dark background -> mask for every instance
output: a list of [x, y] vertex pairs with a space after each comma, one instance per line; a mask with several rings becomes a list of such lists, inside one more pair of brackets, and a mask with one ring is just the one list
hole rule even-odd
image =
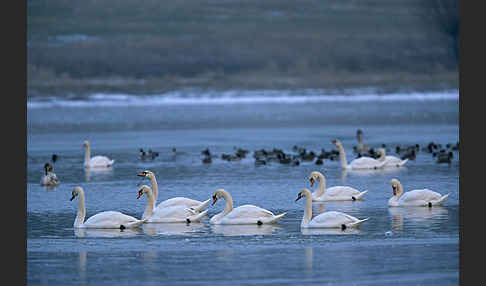
[[415, 90], [458, 88], [458, 0], [338, 0], [328, 1], [306, 0], [297, 1], [283, 0], [210, 0], [192, 1], [188, 0], [170, 1], [151, 0], [137, 1], [127, 0], [81, 1], [59, 0], [28, 0], [27, 8], [27, 96], [73, 93], [101, 92], [154, 93], [185, 87], [225, 89], [232, 88], [346, 88], [375, 86], [385, 91], [400, 89]]

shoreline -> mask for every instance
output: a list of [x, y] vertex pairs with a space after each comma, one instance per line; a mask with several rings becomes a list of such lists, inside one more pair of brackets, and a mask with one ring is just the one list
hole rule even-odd
[[74, 78], [64, 75], [59, 76], [51, 74], [29, 73], [27, 83], [27, 98], [34, 98], [54, 96], [60, 97], [77, 95], [81, 96], [100, 93], [111, 94], [156, 95], [182, 90], [192, 89], [202, 91], [248, 90], [252, 91], [269, 90], [307, 90], [317, 89], [336, 94], [346, 94], [354, 90], [371, 90], [378, 94], [382, 94], [402, 92], [429, 92], [446, 90], [459, 89], [459, 73], [455, 71], [430, 74], [416, 74], [399, 72], [395, 73], [371, 74], [343, 72], [322, 72], [305, 75], [287, 74], [272, 74], [255, 72], [250, 74], [238, 74], [226, 75], [215, 73], [208, 73], [193, 77], [155, 77], [138, 79], [115, 76], [104, 78]]

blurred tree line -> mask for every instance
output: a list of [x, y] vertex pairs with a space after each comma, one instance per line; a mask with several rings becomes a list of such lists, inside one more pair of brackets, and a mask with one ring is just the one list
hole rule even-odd
[[429, 76], [443, 73], [450, 74], [458, 73], [458, 0], [365, 0], [361, 1], [343, 0], [324, 1], [310, 0], [293, 1], [287, 0], [210, 0], [192, 1], [188, 0], [170, 1], [92, 0], [80, 1], [58, 0], [27, 0], [27, 37], [28, 83], [31, 87], [72, 80], [115, 77], [136, 79], [201, 78], [209, 75], [223, 78], [233, 75], [281, 76], [290, 76], [295, 78], [325, 74], [329, 83], [335, 73], [337, 81], [341, 74], [377, 75], [394, 73]]

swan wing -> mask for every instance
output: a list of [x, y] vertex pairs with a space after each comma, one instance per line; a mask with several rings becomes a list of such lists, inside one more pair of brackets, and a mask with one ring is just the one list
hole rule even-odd
[[431, 201], [437, 200], [442, 197], [439, 193], [432, 191], [428, 189], [416, 189], [418, 190], [414, 190], [406, 192], [400, 197], [399, 201], [402, 202], [406, 203], [415, 202], [418, 204], [426, 204]]
[[224, 224], [256, 224], [260, 221], [261, 223], [272, 222], [275, 217], [273, 213], [269, 211], [259, 207], [252, 205], [242, 205], [234, 209], [224, 217], [220, 219], [219, 223]]
[[202, 202], [188, 198], [184, 197], [174, 197], [161, 202], [158, 206], [161, 207], [184, 206], [187, 207], [194, 207], [199, 206]]
[[357, 190], [351, 187], [347, 186], [333, 186], [335, 187], [328, 188], [326, 189], [324, 194], [330, 197], [344, 197], [342, 196], [348, 197], [355, 196], [361, 193]]
[[148, 220], [148, 222], [186, 222], [188, 218], [195, 214], [189, 210], [186, 206], [177, 205], [175, 206], [165, 207], [158, 205], [153, 211], [152, 216]]
[[307, 227], [316, 227], [329, 228], [340, 227], [344, 224], [346, 225], [358, 221], [358, 219], [354, 217], [341, 212], [333, 211], [329, 211], [320, 214], [312, 219]]
[[354, 160], [349, 164], [351, 168], [357, 169], [364, 168], [371, 168], [380, 167], [387, 163], [383, 162], [381, 162], [373, 158], [369, 157], [361, 157]]
[[105, 211], [96, 214], [92, 216], [83, 223], [83, 227], [92, 228], [120, 228], [121, 225], [127, 226], [129, 224], [141, 221], [133, 217], [122, 213], [117, 211]]
[[114, 162], [114, 160], [111, 160], [108, 158], [109, 157], [97, 155], [99, 156], [95, 156], [90, 159], [90, 167], [106, 167], [112, 165]]

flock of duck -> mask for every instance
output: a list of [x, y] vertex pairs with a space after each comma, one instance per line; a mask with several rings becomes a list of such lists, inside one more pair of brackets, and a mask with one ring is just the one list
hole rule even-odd
[[[225, 207], [223, 211], [210, 218], [209, 223], [216, 225], [251, 225], [274, 224], [281, 220], [287, 213], [276, 214], [261, 207], [249, 204], [234, 207], [232, 198], [229, 192], [223, 189], [217, 189], [209, 200], [201, 201], [184, 197], [177, 197], [168, 199], [158, 204], [158, 186], [155, 174], [148, 169], [136, 175], [150, 180], [150, 186], [144, 184], [139, 188], [137, 200], [146, 195], [146, 208], [140, 219], [115, 211], [104, 211], [96, 214], [85, 220], [86, 215], [85, 198], [83, 188], [79, 186], [73, 187], [71, 200], [78, 198], [78, 212], [74, 222], [74, 228], [120, 229], [140, 227], [143, 223], [187, 223], [198, 222], [209, 213], [206, 208], [211, 201], [211, 207], [220, 199], [225, 200]], [[310, 187], [319, 182], [316, 192], [312, 192], [307, 188], [303, 188], [297, 195], [296, 201], [305, 198], [304, 214], [301, 223], [301, 228], [339, 228], [343, 230], [349, 228], [356, 228], [370, 218], [360, 219], [339, 211], [330, 211], [324, 212], [314, 217], [312, 215], [312, 202], [339, 201], [350, 201], [361, 200], [367, 192], [358, 190], [349, 186], [334, 186], [326, 189], [326, 180], [324, 174], [314, 170], [309, 176]], [[404, 192], [401, 183], [396, 179], [391, 179], [391, 184], [393, 191], [393, 195], [388, 202], [389, 207], [415, 206], [422, 207], [429, 207], [441, 205], [447, 200], [449, 194], [444, 195], [428, 189], [418, 189]], [[361, 156], [348, 163], [342, 144], [339, 140], [332, 140], [333, 144], [337, 147], [342, 168], [356, 170], [401, 167], [409, 160], [386, 155], [384, 148], [379, 148], [377, 152], [379, 155], [378, 159], [366, 156]], [[85, 150], [84, 167], [88, 169], [93, 168], [110, 168], [115, 161], [105, 156], [99, 155], [92, 157], [89, 142], [85, 141], [83, 145]], [[52, 163], [44, 164], [45, 174], [41, 181], [44, 185], [49, 184], [49, 180], [55, 184], [60, 183], [53, 171]], [[361, 143], [356, 149], [360, 152], [364, 152], [365, 148]]]

